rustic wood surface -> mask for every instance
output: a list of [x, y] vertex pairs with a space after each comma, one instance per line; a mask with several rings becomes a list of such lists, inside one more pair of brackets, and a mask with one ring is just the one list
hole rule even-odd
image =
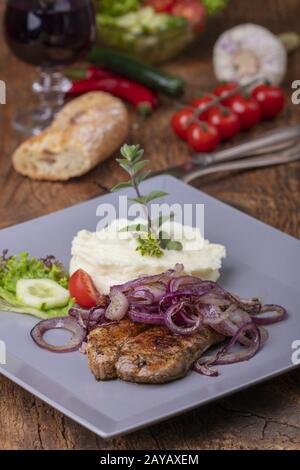
[[[215, 403], [126, 436], [104, 441], [3, 377], [0, 380], [0, 449], [239, 449], [300, 449], [300, 374], [298, 370]], [[11, 119], [16, 111], [32, 104], [30, 86], [34, 71], [14, 58], [0, 38], [0, 78], [7, 82], [7, 105], [0, 107], [1, 116], [0, 139], [0, 227], [4, 227], [78, 203], [100, 193], [94, 181], [99, 181], [106, 186], [114, 184], [123, 176], [112, 158], [84, 177], [64, 184], [35, 182], [21, 177], [12, 168], [10, 157], [21, 138], [11, 130]], [[236, 174], [215, 176], [198, 182], [197, 187], [217, 198], [242, 210], [296, 237], [300, 237], [300, 163]], [[166, 66], [168, 70], [178, 73], [189, 82], [188, 98], [200, 90], [211, 90], [214, 84], [211, 62], [211, 49], [214, 41], [221, 31], [236, 24], [251, 21], [267, 26], [277, 33], [289, 30], [299, 31], [300, 0], [232, 0], [229, 9], [213, 23], [199, 44], [194, 50]], [[136, 116], [132, 118], [135, 125], [131, 137], [131, 142], [139, 142], [145, 149], [155, 170], [185, 161], [187, 154], [186, 146], [177, 140], [170, 130], [169, 119], [172, 112], [172, 103], [165, 100], [162, 107], [144, 123], [137, 123]], [[300, 50], [291, 56], [285, 84], [289, 104], [287, 111], [281, 119], [264, 126], [268, 129], [286, 122], [299, 122], [300, 106], [292, 105], [290, 101], [292, 80], [300, 79]], [[2, 14], [5, 1], [1, 3], [0, 14]], [[264, 128], [259, 125], [258, 133]]]

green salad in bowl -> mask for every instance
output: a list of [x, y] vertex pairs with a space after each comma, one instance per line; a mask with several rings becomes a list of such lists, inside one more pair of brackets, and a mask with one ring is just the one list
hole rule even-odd
[[151, 63], [161, 63], [174, 57], [184, 50], [186, 46], [192, 43], [204, 29], [208, 17], [222, 10], [229, 0], [99, 0], [97, 4], [97, 21], [98, 39], [101, 44], [131, 54]]

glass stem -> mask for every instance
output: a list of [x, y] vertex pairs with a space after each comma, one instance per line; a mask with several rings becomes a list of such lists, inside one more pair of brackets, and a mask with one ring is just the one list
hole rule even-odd
[[38, 96], [40, 103], [40, 107], [42, 111], [44, 120], [47, 120], [54, 116], [64, 104], [65, 93], [69, 90], [72, 84], [70, 80], [65, 77], [60, 70], [54, 69], [39, 69], [39, 74], [36, 80], [33, 84], [33, 90]]

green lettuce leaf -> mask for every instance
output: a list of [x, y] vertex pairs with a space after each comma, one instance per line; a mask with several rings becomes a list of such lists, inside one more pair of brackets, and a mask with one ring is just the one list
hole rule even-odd
[[68, 311], [74, 305], [74, 301], [71, 297], [67, 305], [63, 307], [54, 309], [44, 310], [44, 311], [31, 307], [20, 304], [16, 304], [8, 302], [0, 297], [0, 311], [9, 312], [28, 314], [36, 317], [42, 319], [47, 319], [64, 316], [68, 315]]
[[49, 318], [67, 315], [68, 311], [75, 302], [71, 298], [66, 306], [58, 308], [46, 310], [41, 310], [24, 305], [20, 303], [16, 296], [16, 285], [19, 279], [50, 279], [56, 282], [66, 289], [68, 285], [68, 275], [62, 264], [57, 261], [54, 257], [49, 256], [43, 260], [32, 257], [26, 252], [21, 253], [17, 256], [13, 256], [7, 257], [7, 252], [4, 252], [0, 259], [0, 310], [21, 313], [27, 313], [42, 318]]

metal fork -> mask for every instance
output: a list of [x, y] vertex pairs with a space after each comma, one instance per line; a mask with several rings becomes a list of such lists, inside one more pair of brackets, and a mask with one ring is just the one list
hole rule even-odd
[[278, 154], [272, 153], [256, 157], [247, 158], [236, 161], [230, 161], [225, 163], [221, 163], [203, 168], [196, 164], [196, 165], [192, 162], [188, 162], [183, 165], [159, 172], [158, 174], [168, 174], [178, 178], [187, 183], [189, 183], [198, 178], [211, 174], [219, 172], [233, 171], [251, 169], [283, 164], [293, 162], [300, 160], [300, 140], [294, 146]]
[[211, 167], [201, 169], [190, 172], [183, 176], [182, 179], [184, 182], [189, 183], [194, 180], [200, 177], [217, 172], [233, 171], [251, 169], [269, 166], [278, 165], [285, 163], [294, 162], [300, 159], [300, 149], [299, 147], [297, 153], [293, 153], [277, 155], [272, 154], [239, 161], [228, 162], [223, 164], [215, 165]]
[[206, 167], [213, 164], [247, 157], [262, 154], [280, 151], [291, 147], [295, 141], [300, 139], [300, 124], [296, 125], [274, 130], [266, 133], [262, 136], [246, 142], [224, 150], [216, 152], [209, 153], [193, 154], [192, 161], [199, 166]]

